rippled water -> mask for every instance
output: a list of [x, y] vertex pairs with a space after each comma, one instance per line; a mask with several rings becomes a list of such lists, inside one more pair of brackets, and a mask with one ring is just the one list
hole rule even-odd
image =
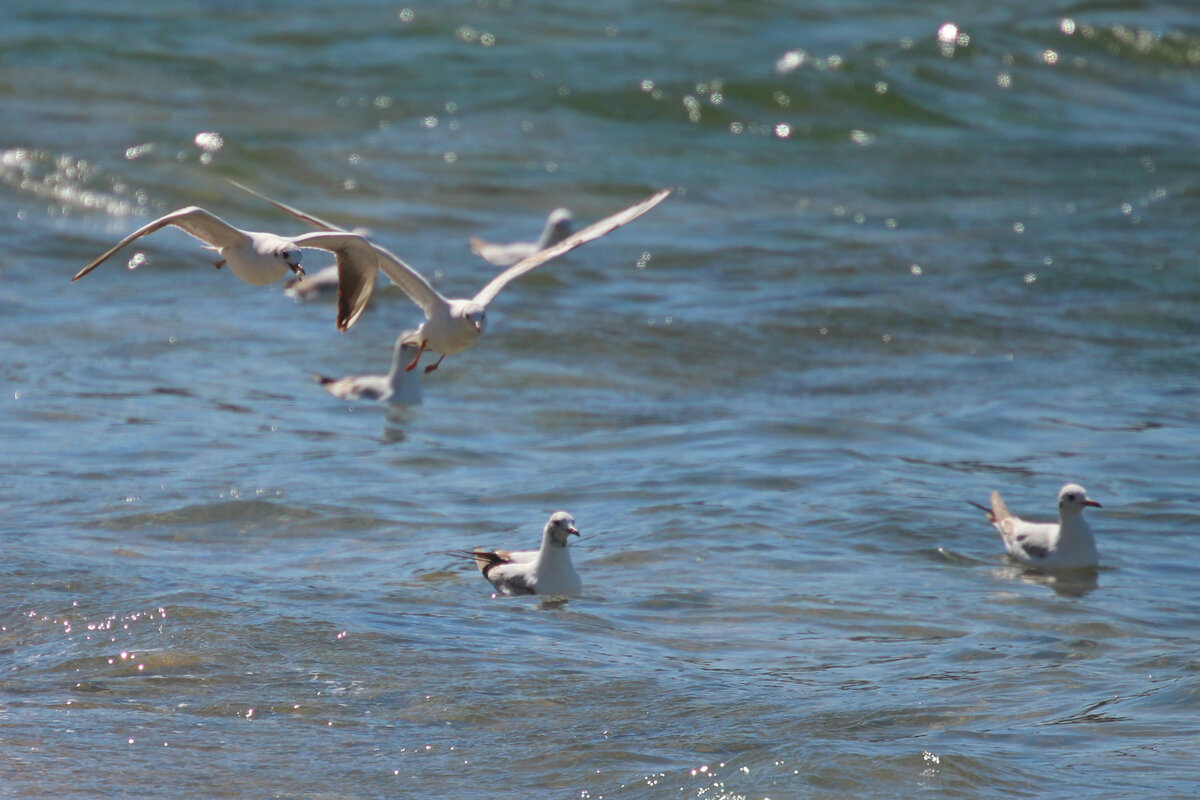
[[[15, 796], [534, 797], [1193, 797], [1200, 774], [1197, 566], [1200, 335], [1196, 221], [1200, 214], [1200, 14], [1185, 3], [885, 3], [561, 3], [486, 0], [470, 3], [16, 3], [0, 10], [0, 218], [6, 247], [0, 257], [0, 535], [0, 794]], [[145, 218], [195, 203], [250, 229], [299, 230], [222, 179], [239, 179], [323, 217], [368, 228], [452, 295], [474, 290], [494, 271], [467, 251], [467, 237], [533, 239], [549, 209], [568, 205], [585, 224], [669, 185], [676, 195], [642, 220], [509, 287], [494, 305], [486, 339], [426, 377], [423, 407], [390, 410], [328, 398], [308, 374], [383, 371], [397, 331], [417, 322], [415, 306], [389, 289], [348, 335], [334, 332], [332, 308], [237, 283], [181, 232], [161, 231], [74, 285], [68, 277]], [[995, 533], [968, 503], [998, 488], [1018, 513], [1048, 518], [1063, 482], [1079, 480], [1105, 507], [1091, 515], [1105, 567], [1094, 582], [1046, 580], [1006, 565]], [[561, 605], [491, 597], [487, 583], [446, 551], [477, 545], [531, 547], [554, 509], [572, 510], [585, 536], [574, 549], [586, 596]]]

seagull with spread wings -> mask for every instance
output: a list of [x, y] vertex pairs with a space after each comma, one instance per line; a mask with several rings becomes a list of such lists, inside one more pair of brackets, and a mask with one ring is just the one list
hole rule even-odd
[[[464, 351], [476, 343], [486, 328], [486, 307], [507, 284], [547, 262], [586, 243], [603, 236], [643, 215], [663, 201], [672, 191], [667, 188], [624, 210], [611, 215], [520, 261], [496, 276], [472, 298], [449, 299], [437, 292], [425, 277], [387, 249], [372, 241], [378, 259], [369, 276], [358, 276], [358, 285], [372, 286], [376, 269], [382, 269], [424, 312], [425, 320], [417, 329], [412, 340], [418, 347], [417, 355], [404, 369], [411, 370], [417, 365], [421, 353], [428, 349], [440, 354], [438, 361], [426, 368], [426, 372], [436, 369], [444, 357]], [[344, 229], [231, 181], [235, 185], [318, 229], [332, 232]], [[348, 328], [339, 310], [338, 327], [342, 330]]]
[[213, 265], [219, 269], [227, 265], [238, 278], [251, 285], [260, 286], [271, 283], [289, 271], [302, 275], [304, 271], [300, 266], [301, 248], [311, 248], [331, 252], [335, 255], [339, 274], [338, 315], [340, 328], [346, 329], [355, 322], [363, 311], [370, 296], [378, 269], [376, 257], [369, 242], [359, 234], [342, 231], [325, 230], [289, 238], [266, 232], [245, 231], [235, 227], [203, 208], [190, 206], [172, 212], [150, 222], [126, 236], [78, 272], [71, 280], [76, 281], [85, 276], [124, 247], [138, 239], [168, 226], [174, 226], [205, 243], [207, 249], [216, 251], [220, 258]]

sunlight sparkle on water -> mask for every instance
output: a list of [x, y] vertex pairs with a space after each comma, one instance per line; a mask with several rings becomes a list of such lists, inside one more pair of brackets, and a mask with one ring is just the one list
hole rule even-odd
[[775, 71], [780, 74], [785, 74], [793, 71], [802, 66], [807, 56], [806, 52], [802, 50], [793, 50], [785, 53], [775, 62]]
[[200, 132], [195, 135], [194, 139], [194, 143], [196, 147], [207, 152], [215, 152], [219, 150], [223, 147], [224, 143], [223, 137], [218, 133], [214, 132]]

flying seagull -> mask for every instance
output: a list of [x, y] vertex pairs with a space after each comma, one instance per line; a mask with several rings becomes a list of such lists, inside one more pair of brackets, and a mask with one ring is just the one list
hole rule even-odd
[[213, 265], [219, 269], [227, 265], [238, 278], [251, 285], [260, 286], [271, 283], [289, 271], [302, 275], [300, 248], [314, 248], [334, 253], [340, 275], [338, 305], [339, 328], [344, 330], [352, 325], [362, 313], [373, 288], [377, 260], [369, 243], [360, 235], [342, 231], [324, 231], [287, 238], [271, 233], [240, 230], [199, 206], [189, 206], [172, 212], [148, 223], [125, 237], [78, 272], [71, 281], [77, 281], [133, 241], [168, 226], [174, 226], [205, 243], [208, 249], [216, 251], [220, 258]]
[[[556, 257], [604, 235], [636, 219], [662, 202], [672, 191], [666, 188], [643, 201], [599, 221], [557, 243], [526, 258], [497, 275], [471, 299], [449, 299], [438, 293], [422, 275], [384, 247], [372, 242], [378, 256], [377, 268], [383, 270], [424, 312], [425, 320], [417, 329], [413, 339], [418, 346], [418, 355], [404, 369], [411, 370], [418, 364], [420, 354], [429, 349], [439, 354], [439, 360], [426, 368], [426, 372], [436, 369], [444, 357], [464, 351], [476, 343], [486, 327], [486, 307], [508, 283]], [[344, 229], [265, 196], [246, 187], [231, 181], [235, 185], [319, 229], [327, 231], [340, 231]], [[372, 287], [375, 273], [373, 268], [369, 276], [361, 276], [358, 280], [359, 285]], [[339, 309], [338, 328], [345, 328]]]

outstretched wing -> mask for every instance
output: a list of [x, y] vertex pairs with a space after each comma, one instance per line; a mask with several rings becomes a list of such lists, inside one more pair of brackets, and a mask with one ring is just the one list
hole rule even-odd
[[[372, 241], [371, 244], [378, 253], [378, 267], [422, 309], [428, 319], [437, 308], [448, 305], [448, 301], [436, 291], [422, 275], [390, 251]], [[266, 196], [237, 182], [230, 180], [231, 184], [271, 204], [294, 217], [320, 230], [335, 232], [347, 232], [343, 228]]]
[[302, 235], [292, 240], [299, 247], [325, 250], [335, 255], [338, 273], [338, 295], [337, 328], [343, 332], [353, 325], [362, 314], [373, 291], [379, 268], [377, 255], [373, 245], [360, 235], [346, 232], [328, 232], [322, 231]]
[[415, 303], [421, 308], [427, 318], [431, 318], [437, 309], [448, 306], [450, 302], [433, 288], [422, 275], [390, 251], [375, 242], [371, 242], [377, 253], [379, 268]]
[[288, 214], [299, 219], [320, 230], [335, 232], [350, 232], [345, 229], [319, 218], [275, 200], [234, 180], [226, 178], [228, 182], [234, 186], [260, 199], [265, 201]]
[[78, 280], [86, 275], [122, 248], [137, 239], [170, 225], [176, 226], [190, 235], [216, 248], [238, 245], [250, 239], [246, 233], [232, 226], [200, 207], [191, 206], [174, 211], [147, 224], [128, 235], [82, 269], [71, 280]]
[[671, 189], [666, 189], [635, 205], [601, 220], [551, 246], [524, 259], [493, 278], [474, 298], [474, 302], [484, 306], [490, 303], [508, 283], [547, 262], [586, 243], [603, 236], [641, 216], [659, 204], [671, 194]]

